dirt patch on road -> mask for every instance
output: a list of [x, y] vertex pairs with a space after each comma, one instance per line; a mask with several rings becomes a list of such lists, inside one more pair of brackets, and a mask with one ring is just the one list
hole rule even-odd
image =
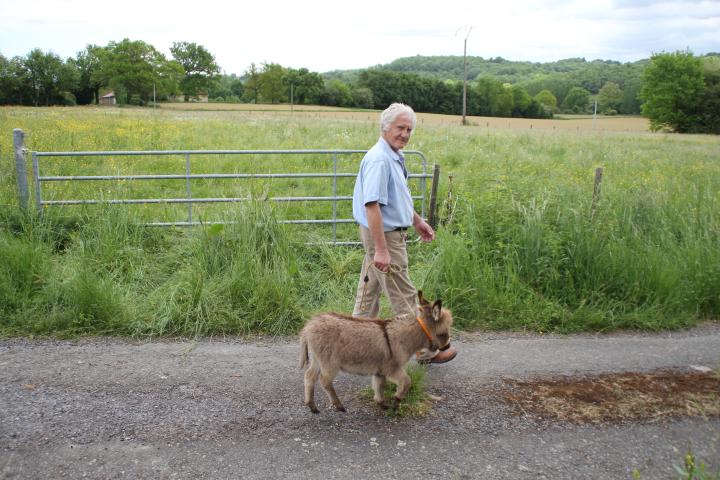
[[578, 378], [567, 377], [559, 378], [545, 378], [527, 381], [506, 380], [501, 396], [514, 407], [517, 414], [533, 414], [543, 418], [571, 422], [577, 424], [614, 422], [634, 420], [655, 420], [668, 417], [689, 416], [703, 417], [720, 416], [720, 374], [716, 372], [689, 372], [664, 370], [648, 373], [625, 372]]

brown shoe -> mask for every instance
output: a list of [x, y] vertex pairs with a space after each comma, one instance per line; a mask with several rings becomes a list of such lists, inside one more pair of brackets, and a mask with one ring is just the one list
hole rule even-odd
[[440, 364], [448, 362], [454, 359], [457, 355], [457, 351], [454, 347], [450, 347], [450, 348], [444, 351], [440, 351], [433, 357], [428, 359], [418, 360], [418, 364], [419, 363], [424, 365], [433, 363], [434, 364]]

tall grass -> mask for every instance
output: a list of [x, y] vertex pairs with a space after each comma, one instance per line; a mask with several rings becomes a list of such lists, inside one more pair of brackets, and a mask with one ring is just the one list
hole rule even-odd
[[[441, 166], [441, 223], [434, 243], [410, 245], [412, 280], [430, 296], [442, 296], [460, 328], [529, 329], [540, 331], [604, 331], [621, 328], [659, 329], [677, 328], [720, 315], [720, 138], [703, 136], [554, 133], [420, 125], [410, 145]], [[277, 220], [314, 213], [315, 205], [272, 205], [262, 200], [268, 191], [321, 191], [328, 186], [283, 183], [223, 186], [207, 183], [207, 193], [233, 194], [245, 187], [256, 200], [211, 211], [198, 208], [197, 218], [223, 219], [228, 223], [185, 230], [147, 228], [138, 225], [150, 215], [144, 210], [105, 205], [63, 210], [48, 208], [43, 215], [18, 213], [12, 169], [0, 169], [0, 288], [0, 335], [56, 334], [183, 335], [218, 335], [255, 332], [294, 333], [311, 311], [351, 309], [363, 253], [358, 249], [322, 246], [330, 231], [281, 225]], [[367, 148], [378, 138], [376, 123], [313, 119], [257, 117], [233, 112], [157, 112], [129, 109], [0, 109], [0, 149], [4, 166], [11, 165], [11, 127], [28, 131], [28, 146], [34, 150]], [[239, 167], [235, 161], [206, 159], [200, 169], [262, 168], [301, 171], [309, 165], [291, 165], [281, 158]], [[102, 166], [85, 159], [51, 165], [57, 172], [98, 168], [126, 172], [136, 167], [114, 158]], [[78, 186], [73, 194], [94, 196], [105, 187], [107, 196], [149, 194], [131, 185]], [[599, 202], [591, 216], [594, 168], [605, 169]], [[172, 171], [176, 166], [159, 161], [143, 166], [158, 172]], [[356, 171], [358, 157], [343, 164], [344, 171]], [[344, 234], [356, 238], [355, 227], [348, 227]], [[152, 215], [177, 214], [155, 210]]]
[[[603, 166], [606, 174], [597, 213], [591, 217], [592, 168], [586, 168], [584, 180], [578, 175], [576, 162], [558, 162], [569, 151], [557, 143], [548, 145], [548, 138], [520, 136], [512, 160], [482, 186], [460, 185], [455, 195], [455, 223], [444, 226], [449, 234], [442, 242], [427, 281], [449, 299], [464, 326], [516, 327], [521, 317], [523, 325], [538, 330], [574, 331], [625, 328], [659, 329], [686, 326], [698, 318], [717, 318], [720, 295], [720, 217], [717, 210], [720, 188], [720, 169], [716, 157], [709, 150], [689, 159], [686, 152], [717, 140], [706, 137], [663, 139], [662, 151], [656, 149], [657, 137], [635, 138], [636, 149], [629, 152], [626, 138], [564, 138], [579, 150], [591, 148], [602, 153], [598, 166]], [[534, 148], [532, 155], [523, 156], [523, 144]], [[478, 184], [484, 172], [470, 182]]]
[[215, 225], [188, 232], [162, 230], [139, 226], [138, 220], [124, 215], [121, 210], [107, 209], [79, 219], [68, 234], [57, 218], [24, 220], [15, 235], [3, 235], [0, 251], [3, 260], [0, 275], [2, 326], [6, 334], [42, 334], [52, 332], [62, 335], [95, 334], [172, 335], [192, 336], [263, 332], [276, 334], [294, 332], [304, 319], [294, 278], [297, 273], [297, 263], [286, 234], [265, 205], [250, 204], [238, 210], [226, 225]]

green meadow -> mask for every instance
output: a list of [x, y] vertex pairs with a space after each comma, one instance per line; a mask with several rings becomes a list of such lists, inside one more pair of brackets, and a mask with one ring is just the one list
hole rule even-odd
[[[330, 179], [198, 179], [191, 183], [194, 197], [248, 197], [248, 201], [193, 206], [193, 218], [207, 225], [190, 228], [144, 227], [148, 221], [186, 221], [187, 204], [50, 206], [22, 212], [18, 207], [11, 133], [15, 127], [26, 132], [26, 147], [34, 151], [147, 150], [367, 149], [378, 139], [377, 111], [346, 118], [322, 111], [307, 116], [246, 111], [108, 108], [0, 108], [0, 336], [130, 335], [135, 336], [211, 336], [259, 333], [294, 334], [313, 311], [351, 309], [363, 253], [358, 248], [327, 245], [333, 234], [328, 226], [296, 226], [283, 220], [328, 216], [329, 202], [272, 202], [273, 196], [331, 196]], [[440, 297], [453, 313], [459, 329], [504, 329], [555, 332], [674, 329], [720, 318], [720, 137], [672, 135], [605, 129], [495, 128], [479, 121], [470, 126], [425, 120], [422, 116], [408, 148], [423, 152], [430, 163], [440, 165], [437, 240], [431, 244], [411, 243], [411, 277], [428, 297]], [[186, 160], [183, 156], [125, 157], [41, 158], [42, 175], [183, 174]], [[44, 200], [184, 197], [187, 186], [184, 180], [47, 182], [42, 191]], [[333, 171], [328, 156], [193, 156], [192, 173], [289, 173]], [[361, 156], [341, 156], [337, 171], [355, 174]], [[596, 168], [604, 169], [600, 193], [593, 206], [593, 180]], [[356, 227], [346, 224], [337, 230], [341, 240], [356, 240]], [[338, 195], [351, 195], [353, 178], [338, 180]], [[338, 202], [339, 217], [349, 217], [350, 203]], [[418, 160], [412, 159], [411, 171], [419, 171]]]

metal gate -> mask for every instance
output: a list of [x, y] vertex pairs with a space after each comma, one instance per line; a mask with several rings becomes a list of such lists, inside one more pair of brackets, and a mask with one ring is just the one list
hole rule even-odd
[[[276, 179], [292, 179], [300, 183], [303, 179], [329, 179], [329, 194], [314, 196], [273, 196], [263, 199], [274, 202], [328, 202], [331, 206], [329, 218], [280, 219], [279, 223], [294, 224], [329, 224], [332, 229], [332, 244], [357, 243], [338, 241], [337, 228], [339, 224], [354, 223], [353, 219], [339, 217], [338, 206], [344, 202], [352, 202], [352, 189], [339, 186], [339, 179], [356, 177], [359, 162], [366, 150], [329, 149], [315, 150], [172, 150], [148, 151], [29, 152], [24, 148], [22, 131], [15, 130], [15, 144], [17, 176], [21, 207], [27, 208], [29, 192], [25, 170], [26, 154], [29, 153], [32, 159], [32, 175], [36, 208], [41, 212], [46, 208], [73, 205], [106, 204], [187, 204], [187, 210], [184, 220], [157, 221], [145, 223], [152, 226], [178, 226], [183, 227], [224, 222], [209, 220], [199, 221], [194, 214], [194, 205], [244, 202], [253, 199], [248, 196], [222, 196], [218, 197], [194, 195], [193, 183], [201, 180]], [[161, 174], [154, 173], [123, 175], [119, 174], [67, 175], [42, 175], [42, 160], [50, 158], [72, 159], [82, 157], [104, 158], [113, 157], [139, 159], [151, 157], [173, 157], [182, 159], [184, 164], [183, 173]], [[51, 182], [96, 182], [103, 181], [126, 182], [141, 182], [151, 180], [170, 180], [184, 183], [183, 196], [144, 198], [79, 198], [45, 199], [43, 186]], [[324, 170], [301, 173], [193, 173], [193, 159], [218, 157], [227, 156], [236, 159], [249, 156], [282, 156], [296, 161], [308, 156], [314, 159], [331, 159]], [[429, 173], [426, 157], [420, 151], [405, 151], [406, 158], [416, 157], [416, 172], [409, 171], [409, 178], [418, 182], [413, 197], [417, 205], [416, 209], [424, 218], [428, 212], [430, 222], [434, 224], [435, 210], [435, 195], [439, 170], [435, 165], [433, 174]], [[339, 171], [339, 161], [346, 159], [353, 161], [354, 171]], [[427, 180], [433, 178], [431, 188], [427, 188]]]

